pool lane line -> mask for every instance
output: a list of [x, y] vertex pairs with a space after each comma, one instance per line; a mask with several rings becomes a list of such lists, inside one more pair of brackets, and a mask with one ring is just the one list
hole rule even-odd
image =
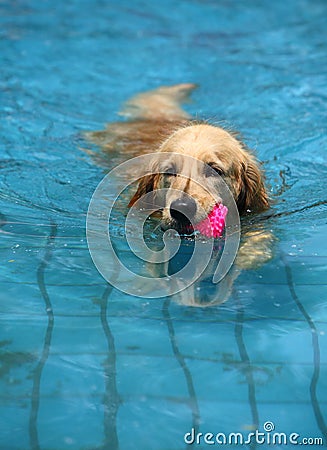
[[104, 440], [103, 449], [118, 450], [119, 448], [119, 443], [117, 429], [117, 414], [122, 401], [117, 389], [116, 376], [116, 354], [114, 336], [110, 328], [107, 317], [108, 300], [114, 288], [112, 285], [108, 284], [102, 296], [100, 303], [100, 318], [103, 331], [107, 341], [108, 353], [104, 365], [105, 390], [103, 403], [104, 407]]
[[43, 299], [48, 320], [42, 353], [33, 375], [33, 384], [31, 398], [31, 407], [29, 421], [29, 431], [30, 445], [32, 450], [40, 450], [37, 423], [40, 399], [40, 384], [43, 370], [49, 355], [54, 324], [54, 315], [50, 298], [48, 294], [45, 282], [45, 270], [51, 259], [53, 251], [53, 244], [57, 234], [57, 225], [55, 222], [51, 221], [50, 233], [47, 238], [44, 256], [37, 270], [37, 282], [41, 295]]
[[[244, 307], [235, 289], [234, 290], [234, 295], [236, 302], [237, 309], [235, 326], [234, 333], [240, 356], [242, 363], [242, 373], [245, 374], [246, 380], [248, 387], [248, 399], [250, 407], [252, 418], [252, 424], [254, 427], [254, 429], [258, 429], [259, 425], [259, 416], [256, 398], [255, 382], [254, 380], [251, 360], [250, 359], [246, 348], [243, 336], [244, 324]], [[256, 448], [256, 442], [251, 443], [249, 448], [253, 450]]]
[[[195, 431], [195, 435], [199, 432], [200, 418], [200, 412], [198, 402], [191, 372], [186, 363], [185, 358], [180, 351], [177, 344], [175, 332], [172, 320], [169, 311], [169, 307], [171, 303], [171, 298], [167, 297], [163, 303], [162, 312], [164, 318], [168, 329], [169, 337], [173, 353], [183, 372], [186, 382], [189, 396], [189, 400], [188, 404], [190, 408], [192, 415], [192, 427]], [[191, 447], [187, 443], [186, 448]]]
[[316, 326], [313, 320], [300, 300], [296, 292], [291, 268], [287, 261], [284, 253], [282, 253], [281, 258], [284, 264], [289, 289], [291, 295], [299, 310], [305, 319], [310, 329], [312, 338], [313, 358], [313, 366], [314, 368], [310, 384], [310, 392], [311, 402], [316, 420], [318, 426], [322, 434], [324, 441], [324, 445], [327, 446], [327, 427], [323, 416], [321, 410], [317, 396], [317, 388], [320, 372], [320, 350], [318, 334]]

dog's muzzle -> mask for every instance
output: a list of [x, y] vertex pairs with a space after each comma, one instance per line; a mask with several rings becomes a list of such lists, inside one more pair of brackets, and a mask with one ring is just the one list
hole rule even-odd
[[191, 197], [185, 195], [173, 201], [170, 206], [170, 214], [172, 218], [178, 223], [182, 225], [189, 224], [194, 218], [196, 214], [197, 210], [197, 206], [195, 200]]

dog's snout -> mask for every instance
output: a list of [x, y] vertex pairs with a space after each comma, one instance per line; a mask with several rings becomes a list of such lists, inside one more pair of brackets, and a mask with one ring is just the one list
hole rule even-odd
[[191, 197], [187, 196], [182, 197], [177, 199], [172, 202], [170, 206], [170, 214], [172, 218], [181, 223], [189, 222], [193, 219], [196, 213], [197, 208], [195, 200]]

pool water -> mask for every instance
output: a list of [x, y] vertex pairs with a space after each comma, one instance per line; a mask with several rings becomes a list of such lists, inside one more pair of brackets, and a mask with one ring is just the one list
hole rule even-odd
[[[176, 450], [188, 447], [183, 436], [194, 428], [195, 433], [247, 433], [256, 428], [262, 431], [272, 422], [277, 433], [299, 433], [299, 443], [304, 438], [327, 438], [326, 177], [327, 36], [326, 27], [327, 3], [323, 0], [260, 1], [235, 2], [206, 0], [111, 2], [92, 0], [63, 2], [17, 0], [0, 2], [2, 125], [1, 134], [0, 221], [2, 266], [1, 283], [0, 448], [5, 450], [40, 449]], [[179, 304], [170, 298], [147, 300], [123, 294], [106, 283], [94, 266], [87, 247], [85, 225], [89, 200], [105, 172], [85, 150], [100, 151], [83, 138], [83, 131], [101, 129], [116, 118], [121, 103], [134, 93], [181, 82], [195, 82], [199, 85], [186, 109], [192, 114], [239, 130], [248, 146], [255, 149], [264, 166], [273, 203], [271, 218], [266, 219], [263, 226], [275, 236], [274, 255], [267, 264], [240, 273], [229, 300], [221, 306], [194, 308]], [[228, 447], [268, 448], [255, 443]], [[116, 153], [108, 164], [114, 167], [121, 159]], [[208, 448], [203, 439], [195, 448]], [[122, 240], [117, 223], [117, 241]], [[286, 448], [282, 443], [273, 448]]]

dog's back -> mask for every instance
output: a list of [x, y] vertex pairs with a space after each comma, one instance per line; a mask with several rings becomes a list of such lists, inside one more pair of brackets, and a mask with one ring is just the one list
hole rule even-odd
[[91, 132], [86, 134], [88, 139], [101, 147], [103, 151], [107, 152], [118, 151], [130, 157], [155, 151], [162, 142], [174, 131], [190, 122], [191, 118], [181, 105], [187, 101], [192, 91], [196, 88], [195, 84], [187, 83], [170, 86], [164, 86], [157, 89], [136, 95], [126, 102], [119, 115], [127, 118], [127, 121], [110, 123], [105, 130]]

